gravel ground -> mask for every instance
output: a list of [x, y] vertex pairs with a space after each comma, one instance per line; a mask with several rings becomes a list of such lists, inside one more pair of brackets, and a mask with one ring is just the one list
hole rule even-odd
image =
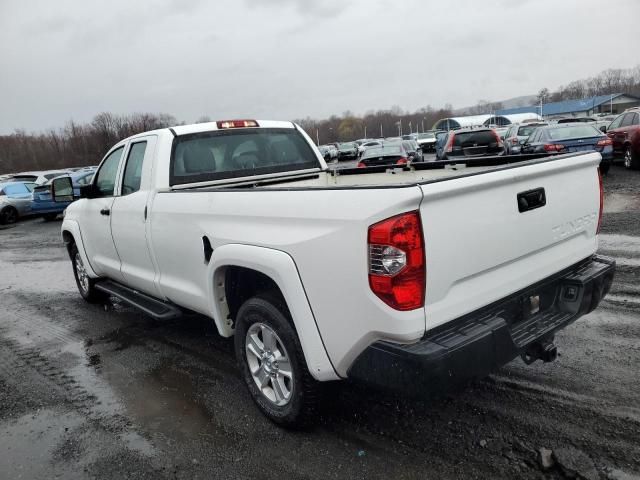
[[607, 195], [601, 243], [602, 253], [617, 257], [619, 268], [612, 291], [600, 308], [556, 336], [561, 355], [555, 363], [526, 366], [518, 359], [488, 378], [446, 396], [427, 400], [409, 400], [348, 384], [335, 389], [325, 402], [319, 424], [309, 431], [291, 432], [275, 427], [254, 408], [236, 370], [230, 341], [218, 337], [210, 320], [195, 316], [169, 323], [157, 323], [117, 303], [109, 308], [84, 304], [76, 290], [67, 256], [59, 241], [59, 222], [46, 223], [37, 218], [0, 231], [0, 478], [154, 478], [363, 478], [574, 478], [640, 478], [640, 173], [615, 166], [605, 181]]

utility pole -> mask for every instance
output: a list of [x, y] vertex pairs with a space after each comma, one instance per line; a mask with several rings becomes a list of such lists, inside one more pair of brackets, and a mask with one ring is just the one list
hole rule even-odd
[[364, 138], [367, 138], [367, 127], [365, 123], [364, 128]]
[[318, 147], [320, 145], [319, 138], [319, 131], [317, 127], [316, 130], [316, 139]]
[[399, 134], [399, 136], [402, 136], [402, 121], [400, 117], [398, 124]]
[[423, 133], [425, 132], [424, 127], [424, 120], [425, 119], [421, 120], [422, 129], [422, 133]]
[[380, 137], [383, 138], [384, 138], [383, 131], [383, 127], [381, 122], [380, 127]]
[[412, 123], [413, 122], [409, 121], [410, 133], [410, 134], [414, 133], [412, 131]]

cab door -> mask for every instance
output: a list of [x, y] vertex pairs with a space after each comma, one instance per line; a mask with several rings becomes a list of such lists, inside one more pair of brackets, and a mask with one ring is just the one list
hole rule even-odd
[[125, 160], [115, 199], [111, 208], [111, 229], [114, 242], [120, 258], [121, 264], [120, 270], [126, 285], [156, 297], [163, 297], [156, 283], [156, 269], [150, 254], [148, 238], [148, 227], [151, 189], [152, 181], [152, 168], [157, 136], [151, 135], [137, 138], [131, 141], [125, 153]]
[[111, 210], [114, 200], [117, 181], [124, 150], [124, 145], [120, 145], [110, 151], [101, 164], [93, 180], [93, 186], [92, 197], [83, 201], [82, 220], [80, 224], [82, 238], [88, 260], [92, 268], [98, 275], [118, 281], [124, 280], [120, 271], [120, 259], [113, 240], [111, 230]]

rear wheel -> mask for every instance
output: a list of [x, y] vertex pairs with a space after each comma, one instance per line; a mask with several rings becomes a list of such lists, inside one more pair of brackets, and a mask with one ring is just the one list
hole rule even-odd
[[283, 302], [274, 295], [253, 297], [245, 302], [238, 312], [235, 335], [235, 352], [244, 379], [252, 398], [263, 414], [276, 423], [289, 427], [300, 426], [312, 423], [315, 417], [319, 384], [311, 376], [307, 368], [298, 337], [291, 323], [289, 313]]
[[603, 161], [605, 160], [601, 161], [600, 166], [599, 166], [601, 174], [605, 175], [608, 173], [610, 166], [610, 162], [609, 160]]
[[631, 145], [628, 145], [625, 150], [624, 159], [624, 164], [627, 169], [637, 170], [640, 169], [640, 154], [633, 152]]
[[95, 287], [95, 279], [90, 278], [77, 247], [74, 242], [70, 249], [70, 253], [74, 275], [78, 289], [83, 299], [90, 303], [103, 303], [108, 297], [104, 292], [98, 291]]

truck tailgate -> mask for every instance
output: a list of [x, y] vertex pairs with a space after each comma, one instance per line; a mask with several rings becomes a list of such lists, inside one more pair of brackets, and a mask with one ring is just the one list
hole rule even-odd
[[510, 167], [490, 172], [421, 185], [424, 197], [420, 208], [426, 245], [427, 280], [425, 309], [427, 330], [483, 307], [592, 255], [597, 249], [596, 231], [599, 217], [600, 197], [597, 167], [601, 158], [597, 152], [579, 155], [557, 157], [549, 161]]

